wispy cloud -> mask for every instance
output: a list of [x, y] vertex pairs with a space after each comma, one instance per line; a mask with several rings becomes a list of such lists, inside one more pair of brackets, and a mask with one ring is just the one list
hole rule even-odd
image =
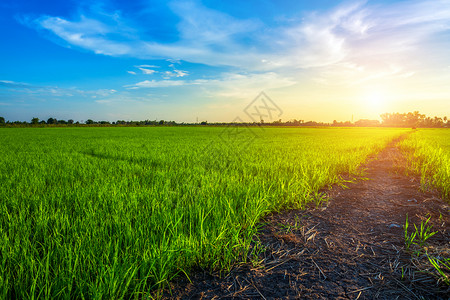
[[[35, 20], [30, 25], [36, 24], [45, 29], [53, 33], [70, 45], [77, 46], [92, 51], [97, 54], [109, 55], [114, 56], [127, 55], [133, 52], [133, 39], [127, 36], [126, 31], [120, 30], [123, 32], [115, 32], [115, 27], [104, 23], [98, 20], [81, 15], [78, 21], [69, 21], [59, 17], [43, 16]], [[120, 41], [116, 41], [112, 36], [121, 35], [129, 38], [127, 42]]]
[[126, 85], [125, 87], [129, 89], [150, 88], [157, 88], [166, 87], [181, 86], [187, 84], [183, 81], [177, 80], [178, 81], [168, 80], [145, 80], [132, 85]]
[[218, 78], [214, 79], [177, 80], [145, 80], [132, 85], [126, 85], [125, 88], [133, 90], [147, 88], [164, 88], [171, 87], [194, 86], [199, 86], [206, 95], [242, 99], [249, 99], [262, 90], [260, 89], [271, 90], [284, 87], [291, 86], [297, 83], [293, 78], [285, 77], [273, 72], [267, 72], [265, 73], [257, 73], [253, 74], [247, 73], [222, 73]]
[[159, 68], [159, 66], [155, 65], [147, 65], [143, 64], [145, 65], [141, 65], [135, 66], [138, 68]]
[[67, 97], [82, 96], [95, 98], [96, 97], [103, 97], [110, 96], [118, 91], [111, 89], [84, 90], [75, 88], [63, 88], [52, 86], [39, 86], [21, 82], [17, 82], [6, 80], [0, 80], [0, 87], [9, 88], [10, 90], [28, 94], [36, 94], [45, 96], [62, 97]]
[[218, 96], [227, 98], [244, 99], [249, 100], [263, 90], [268, 91], [285, 87], [289, 87], [298, 83], [294, 78], [281, 75], [275, 72], [266, 72], [262, 73], [224, 73], [220, 78], [206, 82], [197, 82], [205, 87], [205, 92], [214, 97]]
[[151, 69], [147, 69], [145, 68], [139, 67], [139, 70], [141, 70], [143, 74], [150, 75], [156, 73], [157, 71]]
[[95, 100], [96, 103], [103, 104], [108, 104], [112, 102], [111, 100]]
[[[32, 88], [35, 87], [26, 83], [17, 82], [6, 80], [0, 80], [0, 87], [13, 88]], [[36, 86], [35, 88], [37, 88]]]
[[[246, 20], [240, 20], [193, 2], [172, 2], [170, 6], [181, 19], [177, 26], [180, 38], [178, 42], [167, 44], [156, 42], [135, 34], [135, 31], [125, 24], [134, 23], [122, 17], [120, 13], [114, 14], [108, 19], [103, 12], [101, 16], [91, 12], [89, 16], [81, 13], [77, 19], [69, 20], [61, 17], [44, 15], [36, 19], [23, 18], [22, 22], [34, 28], [40, 28], [50, 32], [70, 46], [75, 46], [92, 51], [98, 54], [114, 56], [129, 56], [144, 59], [169, 59], [174, 62], [180, 59], [200, 63], [226, 65], [237, 65], [249, 60], [259, 61], [253, 57], [254, 53], [243, 54], [247, 48], [236, 40], [254, 31], [257, 27], [258, 22]], [[215, 49], [219, 49], [222, 54], [217, 57]]]
[[[428, 65], [430, 45], [437, 44], [442, 49], [450, 46], [450, 42], [436, 37], [450, 31], [450, 4], [448, 0], [436, 1], [410, 1], [394, 3], [374, 4], [370, 2], [348, 2], [323, 12], [311, 12], [298, 19], [274, 26], [255, 19], [240, 19], [215, 10], [193, 1], [173, 1], [168, 5], [180, 20], [174, 29], [178, 32], [178, 41], [158, 42], [141, 32], [145, 32], [129, 24], [136, 24], [119, 12], [109, 14], [92, 12], [83, 14], [72, 20], [54, 16], [43, 16], [27, 22], [49, 32], [71, 46], [79, 47], [103, 55], [136, 57], [142, 59], [165, 59], [174, 63], [181, 60], [215, 66], [233, 66], [237, 72], [273, 72], [286, 77], [308, 68], [316, 82], [331, 83], [361, 84], [387, 77], [404, 78], [416, 74]], [[169, 71], [156, 71], [154, 65], [135, 66], [146, 76], [159, 72], [164, 79], [187, 76], [188, 72], [176, 69]], [[142, 81], [141, 85], [150, 87], [180, 85], [182, 81]], [[398, 67], [398, 71], [391, 70], [394, 65]], [[127, 72], [134, 75], [134, 71]]]
[[100, 90], [88, 91], [83, 93], [93, 94], [104, 97], [111, 95], [116, 93], [117, 91], [113, 89], [98, 89]]
[[172, 77], [184, 77], [189, 75], [189, 72], [181, 70], [174, 69], [173, 71], [167, 71], [163, 72], [163, 77], [166, 79], [168, 79]]

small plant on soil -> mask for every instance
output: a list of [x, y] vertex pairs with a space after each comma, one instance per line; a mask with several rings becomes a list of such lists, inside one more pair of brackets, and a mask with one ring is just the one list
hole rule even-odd
[[290, 223], [285, 224], [279, 223], [278, 225], [282, 228], [285, 233], [292, 233], [295, 231], [301, 230], [303, 226], [302, 226], [300, 222], [300, 218], [297, 216], [295, 216], [294, 219], [294, 224], [290, 224]]
[[446, 284], [446, 285], [450, 285], [450, 279], [448, 275], [444, 272], [444, 270], [448, 273], [450, 273], [450, 259], [446, 259], [440, 260], [437, 258], [430, 256], [427, 254], [428, 259], [439, 275], [439, 280]]
[[[426, 246], [426, 241], [438, 232], [434, 231], [433, 233], [431, 230], [433, 225], [429, 226], [428, 227], [428, 223], [431, 218], [431, 216], [424, 222], [422, 221], [419, 228], [414, 224], [415, 231], [410, 234], [408, 232], [409, 223], [408, 219], [408, 215], [407, 214], [404, 229], [404, 233], [406, 250], [410, 249], [411, 245], [416, 245], [422, 248]], [[420, 249], [419, 248], [418, 254], [420, 253]]]
[[409, 222], [408, 219], [408, 215], [406, 215], [406, 220], [404, 228], [404, 234], [406, 250], [409, 250], [411, 246], [414, 242], [416, 236], [416, 232], [415, 232], [410, 235], [408, 233]]
[[322, 207], [324, 204], [325, 206], [328, 204], [329, 198], [326, 194], [326, 193], [319, 192], [315, 192], [312, 198], [313, 203], [315, 203], [316, 207]]
[[[407, 214], [404, 229], [406, 251], [410, 249], [412, 245], [416, 245], [415, 251], [412, 252], [412, 259], [417, 263], [413, 263], [417, 266], [421, 266], [420, 268], [423, 272], [428, 273], [438, 278], [438, 282], [441, 282], [447, 285], [450, 285], [450, 279], [448, 274], [450, 273], [450, 258], [443, 258], [438, 255], [429, 253], [429, 249], [427, 247], [427, 240], [437, 233], [436, 231], [431, 231], [433, 225], [428, 226], [431, 217], [421, 222], [420, 227], [418, 227], [414, 224], [415, 231], [408, 235], [409, 220]], [[427, 258], [431, 266], [424, 264], [423, 259]], [[402, 267], [402, 279], [404, 278], [405, 274]], [[425, 255], [420, 256], [423, 251]], [[413, 257], [415, 253], [416, 258]]]
[[436, 231], [431, 232], [432, 224], [431, 226], [427, 226], [428, 223], [431, 218], [431, 215], [425, 222], [425, 224], [422, 220], [420, 227], [420, 229], [419, 230], [415, 224], [414, 223], [415, 231], [417, 234], [418, 245], [421, 247], [423, 247], [426, 245], [426, 241], [438, 232]]

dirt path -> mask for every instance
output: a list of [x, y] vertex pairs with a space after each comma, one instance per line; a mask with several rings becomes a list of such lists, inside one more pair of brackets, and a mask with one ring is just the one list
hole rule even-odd
[[[409, 254], [404, 251], [404, 234], [403, 227], [407, 213], [411, 223], [419, 224], [429, 216], [434, 231], [439, 232], [429, 240], [428, 250], [441, 252], [445, 255], [450, 255], [450, 215], [449, 206], [439, 199], [436, 193], [423, 193], [419, 191], [420, 183], [418, 178], [404, 176], [404, 159], [393, 143], [380, 153], [377, 158], [366, 165], [368, 180], [361, 180], [347, 185], [348, 189], [335, 187], [329, 192], [330, 200], [327, 207], [302, 211], [292, 211], [271, 215], [266, 218], [259, 237], [266, 250], [260, 256], [261, 262], [256, 266], [244, 265], [237, 268], [224, 278], [209, 274], [198, 274], [191, 277], [192, 283], [183, 280], [173, 285], [172, 295], [167, 294], [167, 298], [190, 299], [377, 299], [449, 299], [450, 289], [444, 286], [437, 286], [436, 281], [431, 275], [417, 270]], [[414, 263], [419, 264], [421, 260], [417, 259]]]

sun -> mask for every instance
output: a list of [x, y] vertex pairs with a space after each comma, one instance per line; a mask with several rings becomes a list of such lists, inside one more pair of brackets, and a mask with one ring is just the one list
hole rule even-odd
[[373, 107], [377, 107], [383, 104], [385, 101], [384, 96], [379, 93], [373, 93], [366, 96], [366, 101], [368, 105]]
[[374, 112], [380, 112], [385, 110], [388, 100], [387, 101], [387, 96], [383, 91], [377, 90], [375, 91], [370, 91], [366, 92], [364, 96], [363, 95], [364, 104], [367, 108], [368, 109]]

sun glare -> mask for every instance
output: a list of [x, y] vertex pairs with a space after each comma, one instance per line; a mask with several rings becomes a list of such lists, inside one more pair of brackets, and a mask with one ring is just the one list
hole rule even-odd
[[382, 112], [386, 109], [387, 103], [387, 97], [385, 93], [381, 91], [370, 91], [365, 94], [363, 98], [365, 106], [370, 110], [374, 112]]
[[372, 94], [368, 95], [366, 100], [368, 105], [373, 107], [377, 107], [381, 105], [385, 102], [383, 96], [379, 94]]

